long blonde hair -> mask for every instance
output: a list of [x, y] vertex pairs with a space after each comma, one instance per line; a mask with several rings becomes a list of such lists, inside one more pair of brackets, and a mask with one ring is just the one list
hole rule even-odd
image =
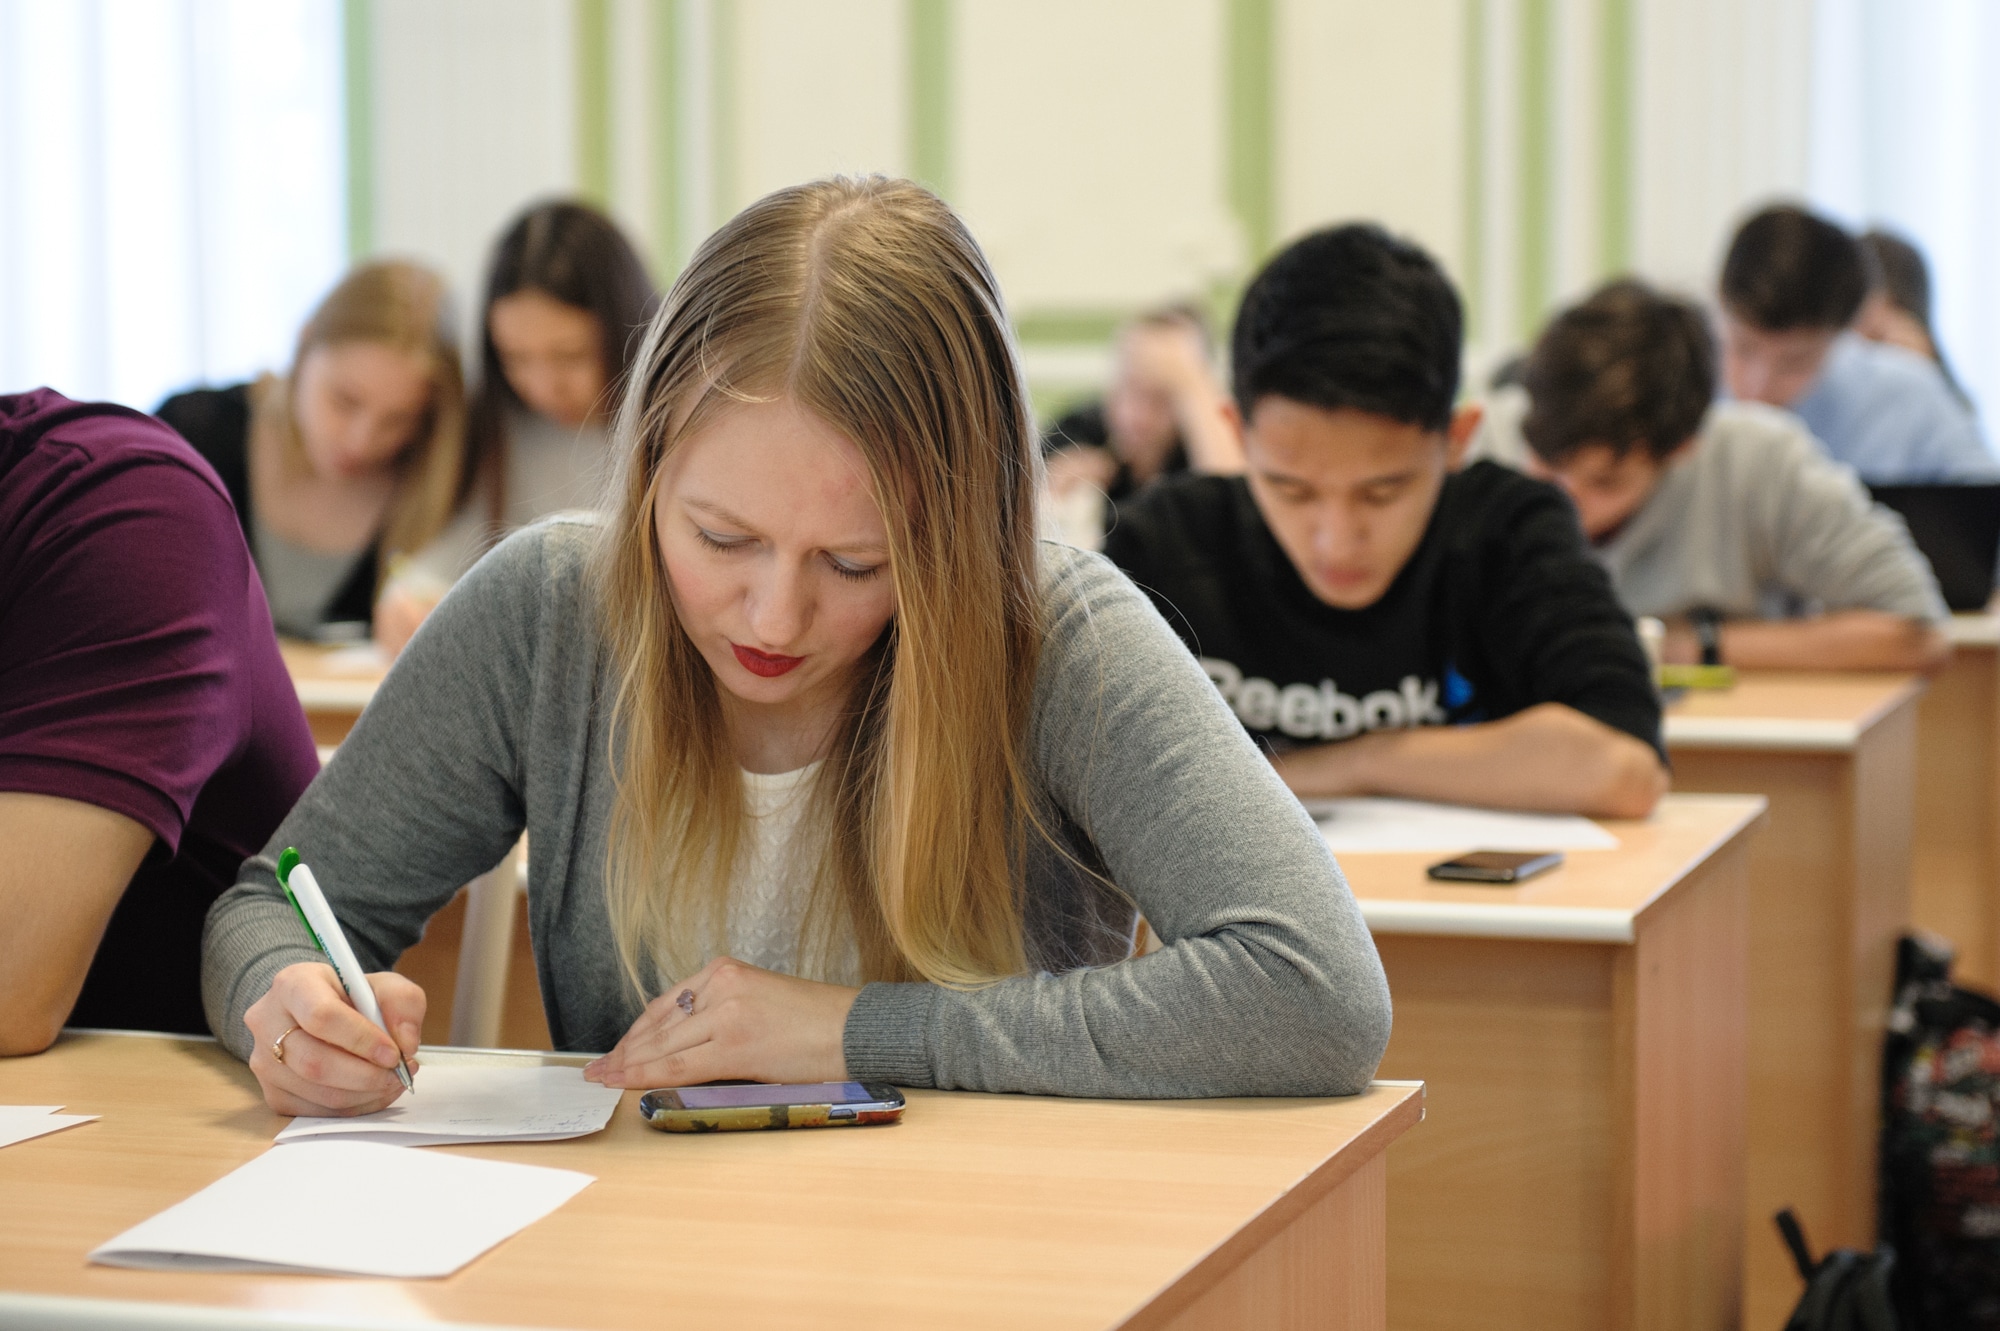
[[971, 986], [1026, 969], [1021, 867], [1028, 826], [1038, 823], [1025, 753], [1040, 633], [1034, 506], [1039, 467], [1025, 389], [994, 279], [977, 244], [943, 201], [911, 182], [874, 178], [825, 180], [767, 195], [705, 242], [669, 293], [632, 370], [615, 430], [624, 470], [595, 572], [617, 684], [611, 756], [617, 784], [607, 864], [609, 916], [627, 978], [641, 995], [695, 967], [719, 941], [745, 815], [739, 771], [724, 733], [715, 679], [673, 609], [654, 535], [653, 509], [662, 467], [674, 450], [735, 403], [788, 397], [850, 438], [863, 456], [888, 532], [896, 614], [858, 676], [814, 787], [812, 812], [828, 848], [813, 885], [799, 951], [827, 957], [842, 923], [851, 931], [864, 978]]
[[[315, 350], [351, 342], [375, 343], [419, 355], [425, 362], [431, 387], [428, 408], [417, 438], [396, 457], [397, 483], [384, 518], [380, 547], [385, 555], [414, 552], [435, 537], [451, 519], [460, 494], [465, 466], [466, 396], [463, 369], [444, 281], [431, 271], [411, 262], [391, 260], [359, 264], [313, 310], [299, 332], [289, 374], [283, 379], [266, 376], [255, 395], [257, 428], [272, 431], [280, 441], [287, 468], [308, 466], [292, 403], [292, 391], [306, 358]], [[386, 577], [388, 560], [383, 559], [380, 572]]]

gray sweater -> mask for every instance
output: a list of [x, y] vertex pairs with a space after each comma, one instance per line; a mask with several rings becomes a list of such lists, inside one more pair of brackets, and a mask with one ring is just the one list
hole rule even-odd
[[[1935, 623], [1948, 616], [1932, 573], [1898, 514], [1874, 502], [1850, 469], [1826, 458], [1798, 418], [1767, 406], [1723, 401], [1708, 410], [1691, 453], [1672, 463], [1651, 497], [1611, 540], [1596, 548], [1629, 614], [1669, 617], [1710, 607], [1732, 617], [1773, 619], [1851, 609], [1871, 609]], [[1530, 454], [1519, 427], [1529, 404], [1524, 391], [1508, 387], [1491, 396], [1474, 454], [1522, 468]]]
[[[1041, 582], [1047, 619], [1030, 739], [1034, 776], [1076, 855], [1101, 867], [1131, 900], [1116, 907], [1056, 854], [1033, 855], [1025, 869], [1028, 935], [1040, 971], [967, 992], [921, 983], [866, 985], [843, 1031], [849, 1075], [907, 1086], [1117, 1097], [1341, 1094], [1359, 1091], [1373, 1074], [1390, 1032], [1389, 992], [1369, 931], [1322, 838], [1149, 601], [1099, 556], [1044, 544]], [[418, 939], [428, 918], [528, 830], [530, 926], [549, 1028], [558, 1049], [608, 1050], [640, 1012], [617, 961], [605, 904], [604, 866], [613, 787], [607, 761], [611, 684], [585, 568], [598, 528], [586, 519], [553, 519], [510, 537], [453, 590], [410, 645], [347, 741], [206, 921], [203, 996], [212, 1028], [239, 1058], [250, 1050], [243, 1015], [283, 967], [316, 958], [273, 879], [276, 851], [295, 844], [313, 867], [365, 968], [386, 969]], [[1126, 961], [1134, 905], [1165, 944], [1157, 953]]]

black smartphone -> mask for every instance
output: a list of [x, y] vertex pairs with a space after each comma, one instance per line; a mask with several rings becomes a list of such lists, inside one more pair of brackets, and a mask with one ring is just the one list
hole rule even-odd
[[663, 1131], [699, 1132], [880, 1124], [898, 1122], [905, 1106], [904, 1096], [893, 1086], [849, 1081], [811, 1084], [743, 1084], [699, 1086], [651, 1090], [642, 1096], [638, 1108], [647, 1125]]
[[1565, 855], [1559, 851], [1524, 852], [1477, 851], [1429, 866], [1427, 873], [1432, 879], [1486, 883], [1516, 883], [1564, 863]]

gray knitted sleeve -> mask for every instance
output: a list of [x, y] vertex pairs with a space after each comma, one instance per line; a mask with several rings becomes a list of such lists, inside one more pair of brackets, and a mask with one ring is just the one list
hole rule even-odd
[[1390, 1000], [1383, 970], [1360, 911], [1317, 829], [1255, 748], [1201, 670], [1146, 598], [1101, 557], [1064, 550], [1049, 557], [1045, 597], [1052, 619], [1038, 680], [1033, 752], [1051, 796], [1090, 838], [1116, 885], [1131, 897], [1165, 946], [1146, 957], [1094, 969], [1013, 979], [968, 992], [917, 984], [867, 986], [850, 1014], [845, 1044], [851, 1075], [911, 1085], [1106, 1097], [1352, 1094], [1369, 1081], [1389, 1038]]

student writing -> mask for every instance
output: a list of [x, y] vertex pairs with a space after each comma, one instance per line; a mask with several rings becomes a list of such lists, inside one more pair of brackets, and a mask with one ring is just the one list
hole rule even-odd
[[159, 421], [121, 407], [75, 402], [46, 389], [0, 397], [0, 849], [0, 1054], [34, 1053], [50, 1045], [63, 1024], [207, 1033], [199, 989], [199, 944], [206, 911], [305, 788], [319, 766], [307, 727], [278, 652], [263, 591], [223, 484], [182, 439]]
[[1375, 794], [1619, 816], [1645, 815], [1664, 788], [1657, 698], [1634, 629], [1583, 544], [1570, 508], [1557, 490], [1487, 463], [1456, 469], [1479, 418], [1476, 406], [1455, 410], [1462, 312], [1448, 280], [1424, 252], [1369, 225], [1315, 232], [1277, 255], [1249, 286], [1235, 326], [1232, 368], [1248, 476], [1168, 478], [1121, 508], [1104, 550], [1150, 593], [1196, 653], [1243, 725], [1271, 748], [1278, 771], [1297, 794], [1322, 797]]
[[441, 280], [425, 269], [404, 262], [380, 262], [358, 267], [328, 295], [303, 325], [289, 373], [220, 389], [195, 390], [166, 399], [156, 413], [188, 440], [224, 481], [252, 550], [280, 633], [312, 637], [329, 624], [367, 625], [392, 557], [424, 547], [442, 531], [457, 501], [463, 477], [464, 392], [457, 345]]
[[1573, 497], [1582, 524], [1630, 612], [1667, 619], [1666, 659], [1794, 669], [1925, 669], [1940, 663], [1948, 647], [1939, 625], [1947, 613], [1931, 573], [1898, 516], [1873, 503], [1849, 470], [1825, 458], [1796, 418], [1759, 404], [1713, 402], [1717, 360], [1705, 316], [1692, 305], [1621, 280], [1551, 320], [1523, 369], [1524, 388], [1502, 391], [1491, 404], [1481, 449], [1556, 481]]
[[587, 205], [558, 200], [530, 208], [511, 224], [496, 245], [487, 271], [481, 318], [481, 361], [467, 429], [469, 483], [457, 517], [431, 544], [402, 563], [381, 598], [378, 635], [392, 652], [400, 649], [444, 590], [503, 534], [554, 512], [596, 507], [609, 477], [608, 419], [658, 298], [640, 257], [613, 221]]
[[[784, 189], [747, 209], [700, 248], [652, 326], [620, 411], [617, 507], [603, 519], [556, 518], [513, 535], [479, 564], [413, 640], [345, 745], [207, 923], [203, 990], [217, 1030], [281, 1112], [365, 1112], [395, 1095], [393, 1047], [339, 1001], [273, 884], [271, 854], [290, 843], [306, 853], [363, 962], [385, 969], [461, 885], [529, 829], [532, 934], [551, 1033], [558, 1048], [611, 1051], [588, 1075], [619, 1086], [853, 1077], [904, 1085], [1106, 1096], [1346, 1093], [1366, 1085], [1388, 1037], [1388, 993], [1368, 931], [1323, 841], [1152, 607], [1102, 558], [1034, 540], [1037, 448], [999, 294], [980, 250], [946, 206], [917, 186], [875, 178]], [[408, 979], [371, 977], [398, 1040], [413, 1050], [425, 999]], [[1137, 910], [1165, 945], [1129, 961]]]
[[1795, 206], [1773, 206], [1744, 221], [1731, 243], [1720, 278], [1723, 363], [1726, 385], [1734, 398], [1785, 408], [1797, 414], [1829, 454], [1872, 483], [1919, 483], [2000, 479], [2000, 464], [1990, 453], [1973, 417], [1935, 361], [1904, 348], [1868, 340], [1848, 330], [1868, 294], [1869, 279], [1862, 249], [1852, 236], [1830, 221]]

